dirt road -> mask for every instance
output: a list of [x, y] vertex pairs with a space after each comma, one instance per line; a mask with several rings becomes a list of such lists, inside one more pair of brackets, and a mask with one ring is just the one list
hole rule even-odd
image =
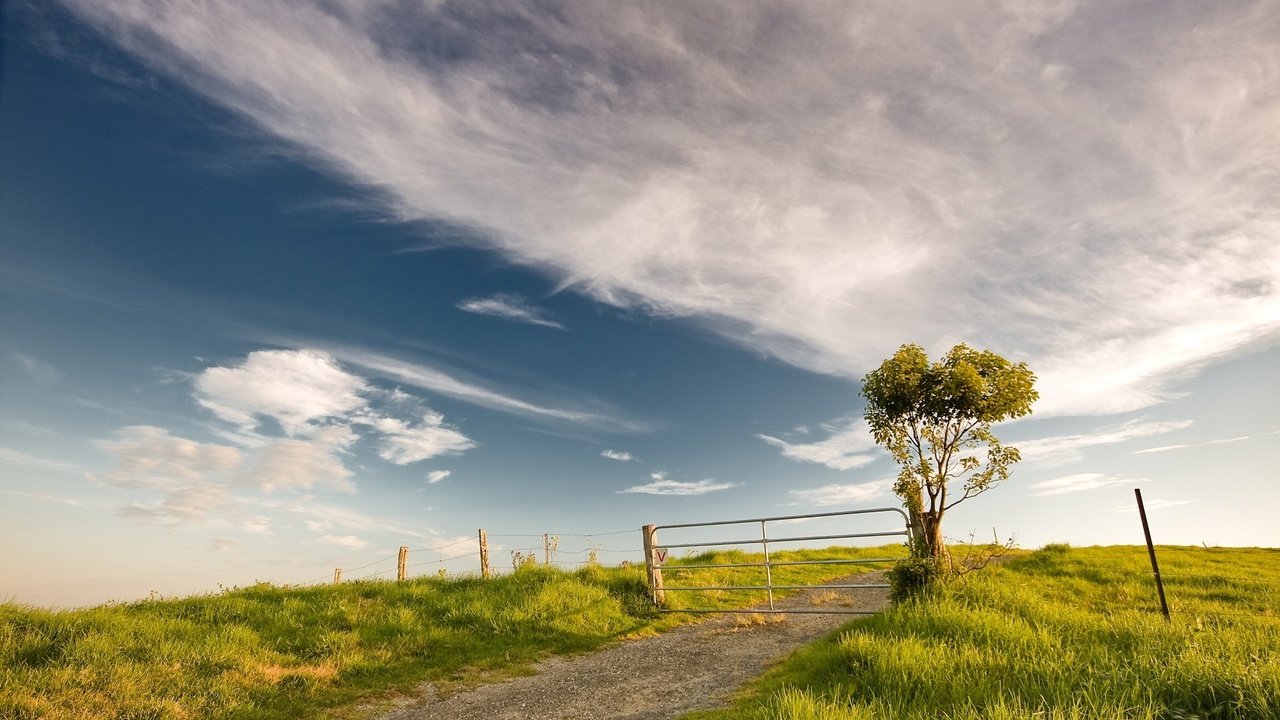
[[[437, 699], [433, 688], [425, 685], [422, 697], [384, 716], [383, 720], [663, 720], [694, 710], [721, 707], [742, 685], [794, 650], [858, 617], [849, 615], [807, 614], [800, 615], [720, 616], [653, 637], [628, 642], [591, 654], [565, 659], [556, 657], [540, 664], [535, 675], [484, 686], [442, 699]], [[834, 590], [818, 588], [785, 600], [781, 606], [814, 609], [826, 608], [880, 610], [888, 603], [883, 589]], [[883, 573], [870, 573], [847, 579], [856, 583], [883, 583]]]

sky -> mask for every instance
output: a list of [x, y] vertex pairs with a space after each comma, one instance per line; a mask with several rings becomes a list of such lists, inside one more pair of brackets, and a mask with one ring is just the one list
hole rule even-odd
[[943, 531], [954, 539], [1014, 538], [1019, 545], [1142, 543], [1133, 490], [1142, 489], [1157, 543], [1277, 547], [1280, 443], [1280, 9], [1274, 2], [985, 2], [946, 8], [927, 2], [810, 3], [281, 1], [13, 0], [0, 10], [0, 600], [61, 608], [265, 582], [304, 583], [393, 572], [397, 547], [410, 546], [412, 572], [474, 572], [477, 528], [488, 531], [496, 564], [558, 536], [557, 561], [638, 559], [641, 526], [895, 506], [893, 460], [870, 439], [859, 380], [904, 343], [919, 343], [935, 358], [960, 341], [1027, 364], [1038, 376], [1034, 414], [996, 429], [1024, 458], [1005, 484], [950, 511]]

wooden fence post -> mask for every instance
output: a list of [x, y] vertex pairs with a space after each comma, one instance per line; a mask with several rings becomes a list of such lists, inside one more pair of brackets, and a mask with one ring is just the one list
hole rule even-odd
[[664, 605], [666, 600], [661, 567], [662, 558], [658, 554], [656, 526], [651, 524], [642, 527], [643, 546], [648, 582], [655, 603]]
[[549, 538], [549, 534], [544, 532], [542, 536], [544, 549], [544, 565], [551, 566], [551, 552]]
[[1158, 567], [1157, 558], [1151, 535], [1140, 489], [1134, 489], [1150, 560], [1161, 606], [1162, 613], [1166, 622], [1171, 621], [1170, 614], [1166, 599], [1161, 575]]
[[335, 568], [333, 581], [335, 585], [336, 585], [341, 583], [341, 576], [342, 572], [341, 568]]
[[487, 535], [485, 529], [479, 529], [478, 533], [481, 573], [482, 579], [489, 579], [491, 575], [489, 556], [489, 550], [487, 540]]
[[407, 566], [408, 552], [409, 548], [406, 546], [401, 546], [399, 549], [399, 553], [397, 565], [397, 581], [403, 581], [407, 579]]

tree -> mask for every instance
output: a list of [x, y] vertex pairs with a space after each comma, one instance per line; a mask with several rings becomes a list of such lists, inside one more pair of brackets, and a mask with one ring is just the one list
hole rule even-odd
[[[1007, 479], [1020, 456], [1016, 448], [1003, 446], [991, 430], [992, 423], [1028, 415], [1038, 394], [1034, 389], [1035, 376], [1024, 363], [1013, 363], [990, 351], [977, 351], [963, 344], [953, 347], [940, 361], [931, 363], [921, 347], [908, 343], [864, 378], [862, 394], [867, 398], [866, 418], [876, 441], [888, 450], [901, 467], [894, 489], [906, 507], [913, 531], [912, 555], [939, 561], [946, 557], [941, 525], [946, 511], [963, 501], [983, 493]], [[950, 491], [952, 481], [962, 482], [960, 493]], [[985, 446], [985, 460], [978, 455]]]

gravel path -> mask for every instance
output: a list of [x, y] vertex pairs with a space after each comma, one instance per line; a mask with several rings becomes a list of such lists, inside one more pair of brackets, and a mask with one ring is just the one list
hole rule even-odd
[[[742, 685], [794, 650], [858, 617], [834, 614], [797, 614], [793, 615], [713, 615], [709, 620], [647, 638], [626, 642], [592, 654], [569, 658], [552, 658], [539, 664], [536, 674], [477, 688], [438, 700], [431, 685], [424, 686], [422, 697], [382, 717], [388, 720], [666, 720], [694, 710], [722, 707]], [[783, 601], [780, 606], [811, 609], [830, 608], [876, 611], [887, 605], [886, 591], [879, 589], [836, 590], [816, 588]], [[883, 573], [867, 573], [844, 580], [853, 583], [883, 583]]]

